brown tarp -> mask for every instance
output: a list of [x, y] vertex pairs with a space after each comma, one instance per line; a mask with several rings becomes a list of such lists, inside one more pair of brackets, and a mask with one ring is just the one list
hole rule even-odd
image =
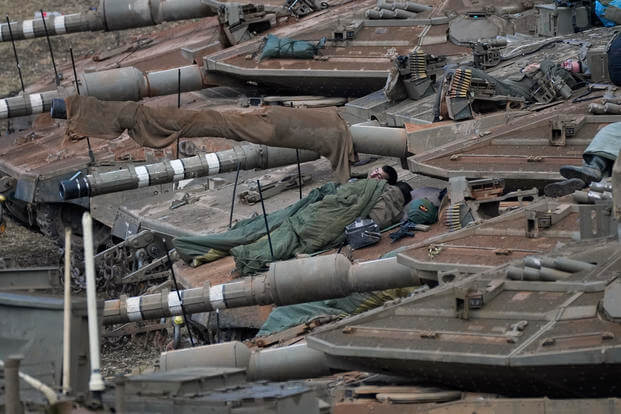
[[88, 136], [106, 139], [116, 139], [126, 128], [131, 138], [141, 145], [156, 148], [162, 148], [174, 142], [178, 138], [205, 137], [220, 137], [240, 141], [244, 141], [271, 146], [304, 149], [314, 151], [329, 159], [339, 181], [344, 182], [350, 178], [349, 162], [355, 160], [352, 139], [346, 123], [334, 109], [309, 109], [268, 106], [248, 112], [222, 112], [210, 109], [195, 111], [167, 107], [155, 108], [132, 102], [105, 102], [92, 97], [73, 96], [66, 99], [68, 125], [67, 134], [72, 137]]

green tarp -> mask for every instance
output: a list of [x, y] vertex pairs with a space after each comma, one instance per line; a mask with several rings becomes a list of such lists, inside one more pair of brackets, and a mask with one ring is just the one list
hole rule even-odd
[[233, 255], [239, 272], [243, 275], [264, 270], [269, 262], [276, 260], [286, 260], [298, 253], [312, 253], [340, 243], [343, 239], [344, 227], [352, 222], [358, 217], [366, 217], [373, 206], [377, 203], [387, 184], [384, 180], [364, 179], [338, 186], [332, 182], [312, 191], [307, 197], [284, 209], [279, 210], [268, 215], [270, 233], [274, 254], [272, 259], [263, 218], [260, 216], [237, 223], [233, 229], [224, 233], [203, 236], [183, 237], [176, 239], [172, 242], [182, 258], [187, 261], [208, 255], [214, 251], [222, 252], [216, 258], [228, 253]]
[[[228, 254], [233, 247], [251, 243], [266, 235], [265, 221], [262, 215], [236, 222], [230, 231], [222, 233], [199, 236], [192, 236], [180, 237], [173, 240], [173, 244], [179, 254], [184, 260], [189, 262], [196, 258], [206, 255], [213, 249]], [[323, 199], [326, 194], [335, 194], [338, 184], [328, 183], [312, 190], [307, 196], [295, 203], [283, 209], [278, 210], [268, 215], [268, 224], [271, 231], [275, 230], [284, 220], [313, 203]]]
[[265, 44], [261, 53], [260, 60], [268, 58], [286, 58], [307, 59], [311, 59], [317, 54], [319, 49], [324, 47], [326, 41], [326, 37], [323, 38], [315, 44], [308, 41], [285, 38], [280, 38], [271, 34], [266, 37]]
[[319, 301], [278, 307], [272, 311], [256, 336], [266, 336], [300, 324], [308, 322], [320, 316], [326, 315], [345, 316], [354, 313], [360, 304], [366, 299], [366, 295], [357, 293], [344, 298]]

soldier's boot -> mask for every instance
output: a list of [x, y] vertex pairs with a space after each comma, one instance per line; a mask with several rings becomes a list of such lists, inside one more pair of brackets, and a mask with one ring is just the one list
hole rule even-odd
[[549, 197], [561, 197], [570, 194], [574, 193], [576, 191], [586, 187], [585, 182], [579, 178], [572, 178], [562, 181], [556, 182], [549, 184], [544, 187], [544, 194]]
[[604, 174], [609, 168], [610, 161], [602, 157], [594, 155], [588, 162], [583, 164], [581, 167], [573, 166], [562, 166], [560, 169], [560, 173], [563, 177], [568, 179], [577, 178], [581, 179], [587, 186], [592, 182], [599, 182], [603, 178]]
[[52, 105], [50, 110], [50, 114], [52, 118], [59, 119], [67, 119], [66, 106], [65, 100], [61, 98], [54, 98], [52, 102]]

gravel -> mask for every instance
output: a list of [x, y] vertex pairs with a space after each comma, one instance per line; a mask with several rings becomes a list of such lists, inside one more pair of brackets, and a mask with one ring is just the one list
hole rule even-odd
[[107, 381], [111, 381], [114, 377], [124, 375], [137, 374], [153, 370], [155, 366], [159, 364], [160, 351], [159, 347], [152, 344], [151, 341], [153, 333], [146, 336], [143, 335], [132, 341], [125, 339], [117, 344], [104, 343], [102, 347], [101, 364], [102, 362], [102, 375]]

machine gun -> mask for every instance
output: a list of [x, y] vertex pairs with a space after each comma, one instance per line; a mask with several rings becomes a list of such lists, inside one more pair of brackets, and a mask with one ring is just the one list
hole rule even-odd
[[438, 75], [442, 73], [442, 69], [446, 62], [446, 57], [427, 54], [417, 47], [411, 51], [408, 55], [398, 55], [394, 63], [394, 66], [389, 75], [384, 91], [387, 97], [393, 100], [401, 100], [406, 98], [417, 100], [430, 95], [435, 92], [434, 87]]
[[505, 39], [486, 39], [488, 40], [479, 39], [478, 41], [470, 43], [470, 48], [472, 49], [473, 57], [474, 67], [484, 70], [496, 66], [501, 62], [502, 58], [500, 54], [501, 49], [505, 47], [507, 43]]
[[285, 7], [292, 15], [298, 18], [305, 16], [315, 11], [328, 8], [329, 4], [325, 1], [313, 0], [286, 0]]
[[278, 11], [266, 9], [264, 5], [233, 3], [219, 3], [218, 8], [218, 18], [221, 30], [229, 44], [226, 46], [232, 46], [252, 38], [254, 34], [267, 30], [277, 24]]

